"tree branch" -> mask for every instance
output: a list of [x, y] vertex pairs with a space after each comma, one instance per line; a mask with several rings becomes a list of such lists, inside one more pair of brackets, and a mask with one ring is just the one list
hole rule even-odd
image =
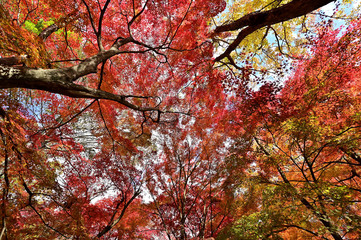
[[44, 29], [39, 35], [39, 37], [45, 41], [52, 33], [56, 32], [59, 28], [57, 24], [53, 24], [49, 26]]
[[219, 61], [228, 56], [241, 42], [245, 37], [257, 30], [263, 27], [268, 26], [296, 18], [302, 16], [311, 12], [335, 0], [294, 0], [279, 7], [270, 10], [254, 12], [246, 15], [230, 23], [226, 24], [216, 27], [214, 34], [225, 32], [233, 31], [237, 30], [241, 30], [236, 38], [224, 52], [214, 60]]
[[4, 65], [2, 65], [0, 60], [0, 89], [13, 88], [22, 88], [42, 90], [67, 96], [75, 98], [80, 98], [103, 99], [115, 101], [137, 111], [150, 111], [159, 110], [156, 108], [144, 108], [135, 105], [126, 100], [126, 96], [118, 95], [98, 89], [91, 88], [73, 83], [78, 79], [89, 74], [97, 72], [97, 66], [104, 61], [120, 53], [119, 47], [120, 47], [134, 40], [129, 37], [119, 41], [107, 51], [101, 52], [72, 67], [56, 69], [33, 69], [22, 67], [15, 67]]

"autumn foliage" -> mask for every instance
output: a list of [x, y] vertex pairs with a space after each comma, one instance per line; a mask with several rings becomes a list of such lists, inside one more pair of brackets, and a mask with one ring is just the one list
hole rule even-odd
[[[82, 0], [60, 1], [55, 0], [11, 1], [0, 3], [0, 239], [282, 239], [357, 239], [361, 237], [360, 196], [361, 157], [360, 148], [361, 104], [360, 100], [361, 22], [351, 10], [346, 10], [347, 18], [341, 16], [343, 3], [337, 3], [332, 17], [321, 12], [305, 15], [332, 1], [325, 0], [261, 1], [139, 0], [103, 1]], [[336, 29], [335, 25], [344, 20], [344, 25]]]
[[[358, 40], [360, 36], [360, 21], [354, 21], [343, 34], [338, 30], [331, 30], [327, 27], [321, 28], [318, 38], [314, 40], [309, 59], [302, 61], [296, 65], [296, 71], [279, 93], [262, 88], [251, 95], [256, 98], [261, 94], [272, 95], [265, 101], [259, 101], [252, 114], [258, 119], [257, 124], [252, 124], [252, 149], [240, 148], [236, 156], [243, 158], [246, 150], [252, 166], [240, 176], [240, 185], [248, 189], [243, 195], [252, 194], [258, 204], [235, 223], [232, 229], [235, 239], [242, 237], [251, 239], [264, 238], [306, 239], [311, 238], [356, 239], [360, 237], [359, 225], [360, 219], [359, 214], [360, 186], [359, 158], [360, 124], [359, 81], [360, 45]], [[238, 120], [246, 123], [250, 117]]]

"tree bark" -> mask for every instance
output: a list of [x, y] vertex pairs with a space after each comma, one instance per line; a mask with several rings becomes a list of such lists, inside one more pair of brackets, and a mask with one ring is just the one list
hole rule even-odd
[[97, 73], [99, 64], [108, 59], [120, 53], [119, 47], [120, 47], [134, 40], [131, 38], [126, 38], [120, 41], [107, 51], [101, 52], [87, 59], [81, 63], [68, 68], [50, 69], [35, 69], [17, 66], [9, 66], [0, 62], [0, 89], [15, 88], [21, 88], [42, 90], [67, 96], [75, 98], [80, 98], [103, 99], [115, 101], [137, 111], [159, 111], [155, 108], [145, 108], [137, 106], [127, 101], [125, 96], [115, 94], [97, 89], [91, 88], [74, 83], [78, 79], [89, 74]]
[[[72, 67], [56, 69], [32, 69], [24, 67], [13, 67], [11, 66], [23, 64], [23, 57], [18, 56], [7, 58], [0, 58], [0, 89], [13, 88], [24, 88], [42, 90], [60, 94], [76, 98], [82, 98], [105, 99], [116, 101], [130, 108], [141, 111], [154, 111], [158, 109], [150, 108], [141, 108], [134, 105], [125, 100], [123, 96], [116, 95], [108, 92], [90, 88], [73, 83], [76, 80], [91, 73], [97, 73], [99, 64], [112, 57], [120, 53], [119, 47], [131, 42], [138, 43], [130, 37], [119, 41], [110, 49], [99, 53]], [[221, 55], [214, 60], [219, 61], [228, 56], [234, 51], [244, 38], [255, 31], [265, 26], [274, 24], [304, 15], [320, 7], [332, 2], [332, 0], [295, 0], [280, 7], [265, 11], [251, 13], [231, 23], [220, 26], [215, 29], [215, 33], [218, 33], [237, 30], [241, 30], [237, 37]], [[51, 34], [57, 30], [58, 26], [54, 24], [46, 28], [39, 36], [44, 40]]]
[[57, 24], [53, 24], [49, 26], [42, 31], [39, 35], [39, 37], [43, 39], [43, 40], [47, 40], [45, 39], [48, 38], [52, 33], [56, 32], [59, 28]]
[[335, 0], [294, 0], [290, 2], [277, 8], [265, 11], [255, 12], [246, 15], [230, 23], [219, 26], [214, 31], [216, 34], [219, 33], [238, 30], [241, 30], [236, 38], [222, 54], [215, 59], [215, 61], [219, 61], [226, 57], [228, 57], [231, 52], [236, 49], [236, 48], [246, 36], [263, 27], [268, 26], [296, 18], [307, 14], [321, 7], [326, 5]]

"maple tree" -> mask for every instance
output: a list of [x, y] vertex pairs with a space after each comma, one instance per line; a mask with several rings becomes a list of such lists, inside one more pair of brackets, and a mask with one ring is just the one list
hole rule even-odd
[[[267, 114], [250, 107], [275, 101], [272, 84], [265, 85], [250, 98], [247, 85], [252, 79], [248, 70], [258, 63], [250, 64], [246, 55], [256, 49], [266, 49], [271, 56], [284, 53], [281, 46], [271, 53], [272, 43], [264, 43], [271, 29], [277, 37], [286, 39], [296, 24], [314, 23], [314, 18], [299, 18], [327, 4], [331, 0], [255, 1], [234, 2], [189, 0], [134, 0], [112, 1], [72, 0], [10, 1], [0, 3], [0, 110], [1, 162], [0, 239], [151, 239], [158, 235], [170, 239], [184, 239], [228, 236], [235, 218], [248, 224], [263, 217], [243, 218], [249, 209], [255, 210], [261, 188], [246, 174], [254, 167], [249, 158], [254, 155], [270, 169], [266, 177], [278, 177], [272, 161], [267, 162], [266, 152], [254, 151], [254, 141], [250, 134], [258, 129], [259, 148], [271, 138], [269, 134], [283, 131], [282, 121], [295, 125], [300, 117], [295, 114], [273, 123], [271, 133], [259, 127], [264, 116], [275, 114], [273, 107]], [[330, 209], [348, 214], [343, 221], [350, 236], [357, 236], [357, 224], [351, 225], [349, 218], [355, 221], [356, 205], [349, 209], [348, 201], [357, 201], [359, 156], [356, 139], [338, 144], [335, 151], [345, 157], [340, 160], [326, 160], [329, 176], [319, 181], [326, 184], [318, 189], [339, 204]], [[344, 47], [348, 55], [340, 59], [339, 70], [348, 73], [357, 93], [355, 71], [348, 64], [356, 64], [358, 55], [350, 48]], [[332, 219], [339, 215], [327, 212], [318, 215], [311, 211], [322, 222], [308, 228], [296, 225], [314, 233], [317, 226], [326, 230], [325, 236], [340, 234], [333, 226], [326, 226], [324, 218]], [[286, 106], [281, 113], [309, 104], [306, 100], [298, 102], [298, 106], [286, 103], [292, 99], [294, 92], [286, 87], [279, 100]], [[278, 223], [283, 221], [281, 208], [273, 191], [268, 195], [269, 211], [277, 213]], [[236, 144], [242, 151], [242, 161], [233, 156], [225, 158], [229, 147], [240, 134], [245, 138]], [[241, 181], [254, 189], [254, 194], [243, 198], [236, 194]], [[341, 120], [332, 119], [341, 127], [353, 126], [357, 110]], [[355, 104], [358, 99], [355, 94], [353, 99], [340, 100], [340, 108]], [[327, 46], [335, 50], [334, 55], [325, 58], [336, 59], [342, 46], [332, 47], [331, 37]], [[262, 230], [279, 231], [286, 227], [275, 224]], [[317, 109], [325, 120], [330, 113], [317, 104]], [[347, 32], [355, 40], [358, 34], [356, 25]], [[330, 94], [330, 90], [319, 87], [313, 94]], [[242, 94], [223, 91], [229, 87], [241, 89]], [[306, 222], [305, 217], [293, 213], [294, 221]], [[357, 128], [351, 127], [339, 140], [356, 132]], [[246, 115], [248, 120], [236, 125], [236, 119]], [[320, 65], [304, 62], [304, 66], [315, 69]], [[290, 143], [283, 139], [282, 148], [287, 148]], [[243, 47], [250, 48], [243, 54], [238, 54]], [[299, 131], [293, 126], [287, 134]], [[266, 63], [267, 67], [274, 69], [278, 67], [271, 64]], [[156, 136], [162, 136], [162, 141], [155, 141]], [[152, 197], [146, 202], [146, 192]], [[253, 45], [251, 39], [259, 39]], [[315, 56], [323, 56], [315, 50]], [[304, 119], [312, 118], [305, 113]], [[236, 65], [239, 60], [245, 65]], [[300, 88], [309, 89], [300, 83]], [[319, 132], [323, 137], [327, 132]]]
[[[155, 55], [155, 59], [160, 63], [165, 62], [172, 64], [169, 52], [176, 52], [177, 58], [181, 56], [180, 52], [194, 48], [200, 50], [208, 34], [207, 20], [225, 8], [225, 2], [219, 1], [210, 3], [204, 1], [174, 2], [130, 1], [122, 1], [119, 5], [109, 0], [102, 3], [79, 1], [66, 4], [74, 4], [75, 8], [69, 9], [56, 1], [34, 3], [25, 1], [18, 4], [11, 1], [3, 6], [1, 10], [4, 42], [2, 48], [3, 55], [17, 53], [17, 56], [3, 59], [1, 88], [26, 88], [43, 90], [78, 98], [110, 99], [135, 110], [143, 111], [161, 110], [153, 106], [145, 107], [134, 104], [128, 99], [137, 98], [147, 98], [145, 93], [139, 96], [135, 95], [117, 94], [110, 91], [100, 89], [103, 78], [112, 85], [112, 81], [104, 76], [107, 60], [120, 55], [149, 53]], [[215, 60], [219, 61], [225, 57], [231, 58], [229, 54], [237, 47], [244, 38], [258, 29], [301, 16], [329, 3], [331, 0], [314, 1], [295, 0], [284, 4], [280, 2], [269, 10], [252, 12], [232, 22], [219, 26], [214, 30], [215, 34], [242, 29], [234, 42]], [[52, 69], [14, 68], [3, 64], [26, 63], [30, 67], [40, 67], [50, 65]], [[91, 74], [99, 72], [100, 81], [92, 83], [99, 88], [91, 87]], [[85, 77], [89, 82], [87, 86], [73, 82]], [[39, 34], [38, 38], [21, 28], [22, 24], [33, 32]], [[63, 34], [51, 34], [60, 30], [64, 29]], [[74, 65], [65, 64], [67, 62], [81, 62]], [[112, 21], [119, 21], [116, 26], [110, 25]], [[45, 50], [55, 45], [51, 53]], [[172, 9], [183, 10], [172, 14]], [[62, 56], [63, 59], [58, 59], [54, 56]], [[98, 64], [102, 66], [98, 71]], [[27, 44], [23, 45], [25, 39]], [[8, 13], [6, 7], [10, 10]]]
[[205, 131], [200, 134], [195, 134], [192, 130], [190, 134], [179, 128], [172, 130], [171, 134], [175, 131], [179, 132], [178, 137], [169, 137], [168, 133], [164, 132], [158, 138], [159, 140], [157, 154], [152, 165], [153, 170], [148, 172], [149, 179], [146, 186], [152, 201], [146, 206], [155, 229], [154, 236], [163, 236], [169, 239], [191, 239], [196, 238], [201, 239], [205, 238], [216, 237], [220, 230], [232, 220], [232, 213], [234, 198], [233, 193], [227, 189], [229, 187], [225, 184], [227, 172], [222, 170], [225, 164], [223, 161], [225, 152], [227, 147], [222, 144], [224, 140], [224, 136], [220, 135], [216, 137], [209, 131]]
[[[341, 36], [339, 30], [331, 30], [328, 25], [320, 29], [319, 36], [314, 42], [311, 58], [299, 64], [293, 77], [286, 82], [280, 93], [270, 85], [252, 93], [252, 101], [256, 100], [251, 115], [259, 121], [251, 126], [253, 135], [249, 136], [251, 148], [242, 147], [240, 157], [249, 159], [252, 163], [248, 169], [248, 180], [241, 183], [259, 204], [234, 223], [233, 233], [236, 239], [241, 236], [248, 239], [271, 238], [303, 239], [307, 238], [326, 239], [356, 239], [360, 237], [360, 178], [359, 167], [360, 122], [359, 74], [360, 52], [360, 21], [354, 21]], [[264, 98], [262, 102], [256, 99], [260, 97]], [[239, 121], [248, 121], [240, 117]], [[247, 186], [251, 181], [252, 187]], [[240, 211], [244, 210], [240, 204]], [[244, 152], [249, 152], [246, 157]]]

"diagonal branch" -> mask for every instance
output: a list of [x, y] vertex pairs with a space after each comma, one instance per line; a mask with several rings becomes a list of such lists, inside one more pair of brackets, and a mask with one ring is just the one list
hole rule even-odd
[[257, 30], [263, 27], [268, 26], [290, 20], [307, 14], [335, 0], [295, 0], [276, 8], [265, 11], [257, 11], [246, 15], [230, 23], [226, 24], [216, 27], [214, 34], [225, 32], [240, 30], [240, 31], [237, 37], [222, 54], [214, 60], [219, 61], [228, 56], [231, 52], [237, 48], [237, 47], [245, 37]]
[[39, 35], [39, 37], [45, 41], [50, 35], [58, 30], [59, 30], [59, 28], [57, 24], [53, 24], [49, 26], [44, 29]]
[[120, 47], [131, 42], [136, 42], [130, 37], [117, 41], [109, 50], [101, 52], [89, 58], [78, 64], [71, 67], [55, 69], [34, 69], [23, 67], [14, 67], [0, 64], [0, 89], [15, 88], [21, 88], [41, 90], [59, 94], [75, 98], [79, 98], [102, 99], [114, 101], [134, 110], [145, 112], [148, 111], [159, 111], [158, 107], [141, 107], [133, 104], [127, 100], [128, 95], [119, 95], [99, 89], [91, 88], [74, 83], [76, 80], [89, 74], [96, 73], [98, 70], [98, 65], [110, 58], [123, 52], [119, 50]]

